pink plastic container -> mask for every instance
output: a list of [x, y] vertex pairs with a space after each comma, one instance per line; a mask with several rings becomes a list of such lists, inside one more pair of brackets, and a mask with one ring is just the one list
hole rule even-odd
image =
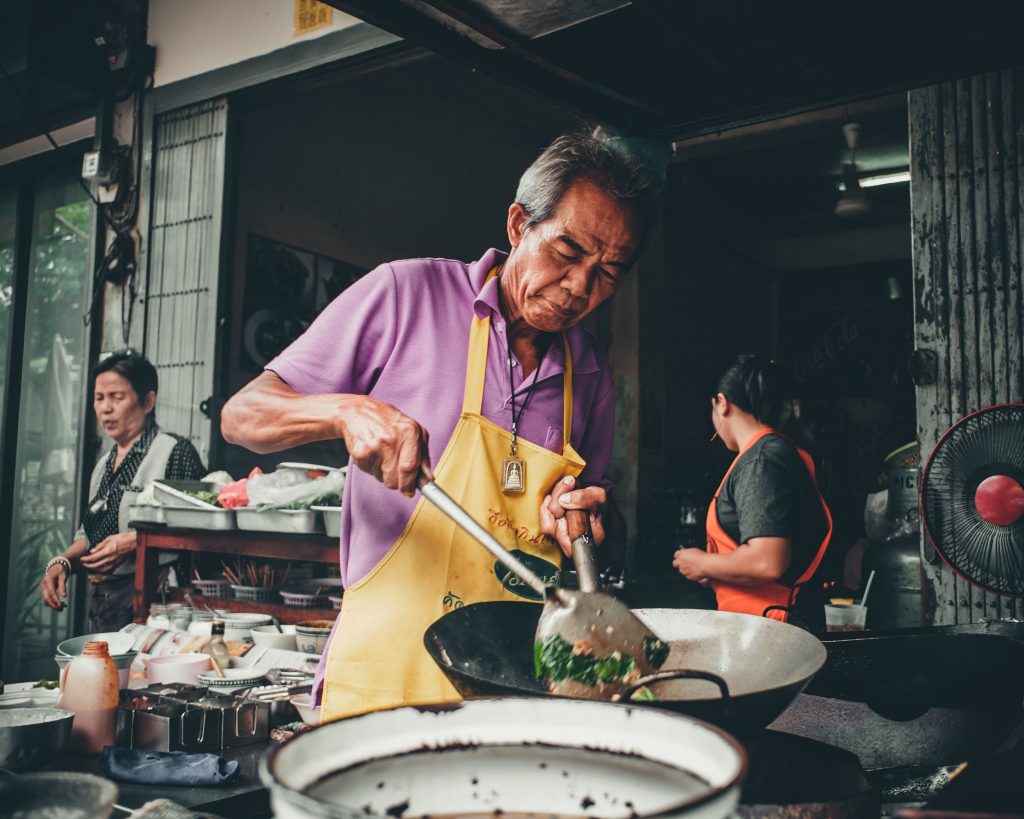
[[81, 655], [73, 659], [66, 670], [58, 707], [75, 712], [69, 748], [69, 752], [85, 754], [98, 754], [106, 745], [115, 745], [116, 714], [119, 698], [119, 680], [118, 669], [108, 653], [107, 643], [97, 641], [86, 644]]

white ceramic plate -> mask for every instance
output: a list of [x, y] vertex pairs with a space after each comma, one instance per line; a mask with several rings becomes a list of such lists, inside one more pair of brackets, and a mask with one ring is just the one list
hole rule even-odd
[[236, 669], [224, 669], [225, 678], [220, 677], [215, 670], [198, 673], [198, 679], [202, 684], [215, 687], [232, 687], [255, 684], [265, 682], [264, 675], [251, 669]]

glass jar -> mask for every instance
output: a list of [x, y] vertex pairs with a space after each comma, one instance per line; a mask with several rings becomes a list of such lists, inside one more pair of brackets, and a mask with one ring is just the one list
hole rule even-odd
[[203, 637], [207, 637], [211, 636], [214, 617], [214, 613], [207, 610], [195, 609], [191, 609], [191, 620], [188, 627], [189, 633], [195, 636]]
[[190, 625], [193, 615], [192, 609], [185, 607], [181, 607], [170, 612], [168, 616], [171, 628], [175, 630], [186, 631], [190, 630]]
[[146, 621], [146, 626], [153, 628], [168, 630], [170, 626], [168, 606], [164, 604], [154, 603], [151, 604], [149, 614]]

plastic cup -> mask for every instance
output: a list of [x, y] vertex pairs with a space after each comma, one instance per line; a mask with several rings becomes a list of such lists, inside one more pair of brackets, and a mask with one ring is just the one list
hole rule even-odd
[[825, 613], [826, 631], [834, 632], [864, 631], [866, 622], [867, 607], [859, 604], [825, 604]]

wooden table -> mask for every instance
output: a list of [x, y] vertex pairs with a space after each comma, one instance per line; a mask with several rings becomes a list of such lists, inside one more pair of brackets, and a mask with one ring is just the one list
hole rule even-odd
[[[288, 534], [234, 530], [219, 531], [196, 529], [176, 529], [157, 524], [137, 523], [136, 568], [133, 601], [134, 622], [143, 623], [147, 618], [150, 604], [158, 595], [159, 559], [160, 551], [215, 553], [252, 558], [264, 558], [302, 562], [313, 562], [338, 565], [340, 557], [338, 539], [324, 535]], [[216, 601], [218, 607], [249, 611], [263, 611], [276, 615], [283, 623], [311, 617], [333, 619], [338, 612], [325, 609], [306, 609], [217, 598], [208, 600], [211, 605]]]

